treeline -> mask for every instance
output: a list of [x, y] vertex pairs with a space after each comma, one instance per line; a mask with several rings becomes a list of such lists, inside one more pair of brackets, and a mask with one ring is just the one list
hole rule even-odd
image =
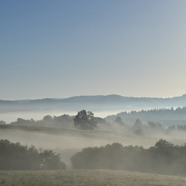
[[[57, 128], [72, 129], [76, 129], [76, 128], [84, 130], [92, 130], [96, 127], [99, 122], [99, 124], [103, 124], [106, 126], [108, 123], [103, 119], [99, 117], [94, 117], [94, 115], [92, 112], [88, 111], [82, 110], [75, 116], [70, 116], [65, 114], [60, 116], [53, 116], [53, 117], [49, 115], [44, 116], [42, 120], [36, 120], [32, 119], [28, 120], [20, 118], [16, 119], [18, 120], [10, 123], [9, 122], [8, 125], [15, 126], [28, 126], [47, 127]], [[6, 125], [7, 123], [1, 120], [0, 123], [1, 127], [3, 125]], [[82, 112], [83, 114], [82, 116], [81, 114]], [[94, 126], [92, 126], [93, 124], [94, 122]], [[85, 127], [88, 126], [90, 127]], [[84, 128], [83, 126], [84, 124]]]
[[129, 125], [123, 122], [123, 120], [119, 117], [117, 117], [114, 122], [110, 123], [107, 122], [107, 129], [102, 123], [102, 130], [107, 130], [117, 132], [123, 134], [129, 134], [143, 136], [149, 136], [154, 137], [167, 136], [171, 135], [174, 136], [178, 136], [181, 134], [185, 135], [186, 129], [186, 125], [174, 125], [167, 127], [168, 126], [164, 126], [159, 122], [153, 122], [149, 121], [148, 123], [140, 121], [142, 120], [136, 119], [133, 124]]
[[61, 162], [59, 153], [57, 154], [51, 150], [38, 150], [33, 146], [30, 147], [22, 145], [18, 142], [17, 143], [13, 143], [8, 140], [0, 140], [0, 170], [31, 170], [60, 169], [65, 169], [66, 167], [65, 163]]
[[[76, 116], [63, 115], [59, 116], [49, 116], [51, 115], [44, 116], [42, 120], [37, 120], [37, 121], [33, 119], [27, 120], [20, 118], [17, 119], [17, 121], [9, 123], [12, 126], [26, 126], [47, 127], [56, 128], [71, 129], [92, 130], [117, 132], [125, 134], [127, 133], [138, 135], [152, 136], [163, 135], [167, 135], [175, 133], [182, 131], [186, 132], [186, 107], [182, 108], [177, 108], [176, 110], [172, 109], [157, 109], [146, 111], [138, 111], [140, 112], [133, 111], [129, 113], [126, 112], [118, 114], [117, 116], [110, 116], [106, 118], [95, 117], [93, 112], [84, 110], [78, 112]], [[3, 121], [0, 121], [0, 127], [7, 124]], [[163, 124], [168, 121], [173, 124], [167, 126]], [[183, 122], [181, 126], [177, 124], [178, 120]], [[159, 121], [163, 119], [163, 123], [157, 122]], [[157, 119], [153, 119], [156, 114]], [[175, 114], [177, 119], [174, 118]]]
[[176, 126], [174, 125], [170, 126], [167, 128], [163, 126], [163, 125], [158, 122], [149, 122], [145, 124], [143, 123], [138, 119], [134, 122], [133, 126], [128, 126], [128, 130], [129, 132], [137, 135], [148, 136], [167, 135], [174, 134], [174, 132], [178, 132], [178, 133], [182, 131], [186, 132], [186, 125], [180, 126], [181, 125]]
[[125, 146], [125, 147], [118, 143], [114, 143], [111, 145], [107, 145], [103, 147], [97, 147], [91, 148], [93, 147], [86, 148], [72, 156], [71, 161], [74, 168], [79, 169], [110, 169], [131, 171], [146, 172], [157, 173], [161, 174], [184, 175], [186, 174], [186, 145], [180, 146], [174, 145], [171, 143], [161, 139], [153, 146], [147, 149], [137, 146]]
[[[174, 108], [166, 109], [158, 109], [146, 110], [136, 111], [126, 112], [122, 112], [116, 115], [108, 116], [105, 119], [96, 117], [98, 125], [97, 126], [102, 128], [106, 127], [110, 127], [117, 117], [120, 117], [125, 124], [132, 127], [136, 119], [138, 119], [145, 123], [151, 122], [156, 123], [161, 123], [162, 125], [167, 127], [172, 126], [177, 126], [177, 125], [181, 126], [186, 125], [186, 107], [180, 108], [182, 107], [179, 107], [175, 109]], [[39, 126], [49, 127], [60, 128], [65, 128], [70, 129], [75, 128], [74, 125], [74, 117], [76, 116], [71, 116], [64, 114], [65, 115], [57, 116], [53, 116], [53, 117], [49, 115], [45, 116], [42, 120], [37, 121], [33, 119], [28, 120], [20, 118], [16, 119], [18, 120], [7, 124], [16, 125]], [[0, 121], [0, 125], [3, 125], [7, 123], [3, 121]]]
[[146, 123], [150, 121], [157, 122], [159, 122], [166, 126], [179, 125], [186, 125], [186, 107], [179, 107], [175, 109], [174, 108], [166, 109], [158, 109], [146, 110], [136, 111], [126, 112], [122, 112], [116, 115], [108, 116], [104, 119], [106, 119], [106, 121], [110, 122], [114, 121], [116, 117], [120, 117], [124, 122], [131, 126], [137, 118]]
[[[73, 128], [73, 117], [65, 114], [64, 115], [58, 116], [53, 116], [53, 117], [49, 115], [44, 116], [42, 120], [37, 120], [37, 121], [33, 119], [27, 120], [26, 119], [18, 118], [17, 121], [15, 121], [8, 124], [12, 125], [16, 125], [33, 126], [45, 127], [62, 128]], [[1, 126], [2, 125], [7, 124], [3, 121], [0, 121]]]
[[[164, 135], [175, 134], [175, 132], [182, 132], [180, 131], [186, 132], [186, 125], [174, 125], [167, 127], [163, 126], [161, 123], [157, 122], [149, 122], [145, 124], [143, 123], [138, 119], [137, 119], [131, 127], [129, 126], [127, 127], [129, 132], [133, 133], [137, 135], [151, 136]], [[117, 118], [119, 118], [118, 116]]]

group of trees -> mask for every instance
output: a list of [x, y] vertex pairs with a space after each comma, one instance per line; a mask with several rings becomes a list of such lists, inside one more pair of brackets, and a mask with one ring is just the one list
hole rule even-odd
[[[180, 113], [181, 113], [186, 110], [184, 108], [180, 109], [163, 109], [148, 111], [133, 112], [129, 113], [124, 113], [118, 114], [112, 122], [107, 121], [107, 119], [104, 119], [99, 117], [95, 117], [93, 113], [94, 112], [83, 110], [79, 111], [75, 116], [64, 115], [58, 116], [53, 116], [53, 117], [49, 115], [43, 117], [43, 119], [37, 121], [33, 119], [27, 120], [20, 118], [18, 118], [16, 122], [11, 122], [10, 125], [36, 126], [43, 127], [61, 128], [70, 129], [75, 129], [75, 128], [83, 130], [94, 130], [94, 129], [98, 130], [111, 131], [123, 133], [129, 133], [139, 135], [151, 135], [164, 134], [168, 134], [173, 131], [186, 131], [186, 124], [184, 125], [172, 125], [168, 127], [163, 126], [160, 122], [149, 122], [150, 120], [148, 122], [142, 123], [141, 121], [145, 122], [143, 121], [145, 120], [138, 119], [133, 122], [133, 124], [126, 124], [123, 121], [122, 116], [126, 117], [124, 120], [125, 121], [127, 117], [134, 116], [138, 116], [147, 115], [147, 114], [152, 115], [156, 113], [158, 117], [158, 115], [168, 114], [168, 115], [173, 112]], [[1, 126], [7, 124], [3, 121], [0, 121]]]
[[[15, 125], [34, 126], [45, 127], [64, 128], [71, 128], [75, 127], [79, 129], [86, 130], [92, 130], [96, 128], [98, 123], [98, 122], [102, 122], [104, 119], [96, 117], [95, 118], [93, 112], [84, 110], [80, 111], [79, 111], [76, 116], [63, 115], [56, 117], [58, 116], [51, 117], [53, 116], [48, 115], [44, 116], [42, 120], [35, 121], [34, 119], [27, 120], [20, 118], [17, 119], [17, 121], [9, 123], [11, 125]], [[3, 121], [0, 121], [0, 125], [4, 125], [7, 124]]]
[[154, 122], [149, 122], [146, 124], [142, 123], [141, 120], [137, 119], [134, 124], [133, 126], [129, 127], [131, 133], [133, 133], [137, 135], [141, 135], [148, 136], [148, 135], [152, 136], [156, 136], [158, 134], [164, 134], [164, 135], [169, 133], [170, 132], [169, 129], [167, 129], [161, 125], [161, 124], [157, 122], [158, 123]]
[[38, 150], [33, 146], [30, 147], [22, 145], [19, 143], [13, 143], [8, 140], [0, 140], [0, 170], [31, 170], [52, 169], [65, 169], [66, 167], [65, 163], [61, 162], [59, 153], [57, 154], [51, 150]]
[[110, 122], [115, 121], [113, 120], [117, 117], [119, 117], [125, 122], [129, 125], [132, 126], [135, 121], [137, 118], [147, 123], [148, 121], [159, 122], [166, 126], [177, 125], [186, 125], [186, 107], [182, 107], [182, 108], [179, 107], [175, 109], [174, 108], [166, 109], [156, 109], [146, 110], [136, 111], [126, 112], [122, 112], [116, 115], [108, 116], [106, 118], [107, 121]]
[[181, 132], [181, 131], [186, 132], [186, 125], [174, 125], [167, 127], [164, 126], [158, 122], [149, 122], [145, 124], [143, 123], [138, 119], [137, 119], [132, 127], [128, 126], [129, 130], [133, 133], [137, 135], [142, 135], [146, 136], [151, 135], [149, 136], [164, 135], [168, 135], [174, 133], [172, 134], [176, 134], [174, 132]]
[[[144, 172], [158, 173], [162, 174], [185, 175], [186, 173], [186, 145], [181, 146], [175, 145], [165, 140], [160, 139], [154, 146], [147, 149], [137, 146], [125, 146], [125, 147], [118, 143], [114, 143], [103, 147], [92, 147], [86, 148], [79, 152], [78, 152], [71, 157], [72, 166], [77, 169], [109, 169], [122, 170]], [[38, 150], [33, 146], [30, 147], [21, 145], [20, 143], [13, 143], [7, 140], [0, 140], [0, 147], [1, 151], [0, 156], [0, 170], [32, 170], [55, 169], [65, 169], [66, 167], [65, 163], [61, 162], [59, 153], [57, 154], [51, 150]]]
[[115, 169], [131, 171], [147, 172], [164, 174], [185, 175], [186, 173], [186, 146], [176, 146], [171, 143], [161, 139], [154, 146], [147, 149], [137, 146], [127, 146], [123, 147], [120, 143], [114, 143], [111, 145], [107, 145], [104, 147], [97, 147], [91, 148], [91, 147], [83, 149], [82, 151], [75, 154], [71, 159], [72, 164], [74, 168], [83, 169]]
[[[16, 125], [33, 126], [45, 127], [62, 128], [73, 128], [74, 126], [73, 121], [73, 117], [63, 114], [65, 115], [57, 116], [53, 116], [53, 117], [49, 115], [44, 116], [42, 120], [37, 120], [37, 121], [33, 119], [27, 120], [26, 119], [18, 118], [17, 121], [15, 121], [8, 124], [12, 125]], [[2, 125], [7, 124], [3, 121], [0, 121], [0, 125]]]
[[[99, 121], [105, 120], [101, 118], [95, 117], [94, 116], [93, 112], [89, 111], [81, 110], [83, 111], [79, 111], [76, 116], [63, 115], [56, 117], [58, 116], [51, 117], [53, 116], [48, 115], [44, 116], [42, 120], [35, 121], [34, 119], [26, 120], [27, 119], [18, 118], [17, 121], [15, 121], [8, 124], [12, 125], [16, 125], [33, 126], [45, 127], [64, 128], [71, 128], [75, 127], [79, 129], [86, 130], [92, 130], [96, 128]], [[6, 125], [6, 122], [2, 121], [0, 121], [0, 125]]]

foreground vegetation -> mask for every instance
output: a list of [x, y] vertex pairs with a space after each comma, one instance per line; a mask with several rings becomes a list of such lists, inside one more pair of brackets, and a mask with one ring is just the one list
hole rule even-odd
[[148, 186], [180, 186], [185, 185], [185, 181], [183, 177], [169, 176], [158, 175], [152, 174], [138, 173], [134, 172], [107, 170], [62, 170], [58, 171], [0, 171], [0, 186]]
[[184, 176], [186, 173], [186, 145], [181, 146], [175, 145], [165, 140], [160, 139], [154, 146], [147, 149], [137, 146], [125, 146], [125, 147], [118, 143], [114, 143], [111, 145], [107, 145], [104, 147], [93, 147], [85, 148], [81, 151], [72, 156], [71, 160], [74, 168], [81, 169], [105, 169], [122, 170], [142, 172], [148, 172], [162, 174], [166, 174], [179, 175]]
[[51, 169], [65, 169], [66, 167], [65, 163], [61, 162], [60, 159], [60, 155], [55, 153], [51, 150], [44, 150], [40, 149], [38, 150], [33, 146], [29, 147], [24, 145], [21, 145], [18, 141], [17, 143], [13, 143], [8, 140], [0, 140], [0, 170], [30, 170]]

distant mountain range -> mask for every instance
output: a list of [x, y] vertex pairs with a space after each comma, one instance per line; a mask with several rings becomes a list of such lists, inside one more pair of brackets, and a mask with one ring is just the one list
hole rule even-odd
[[79, 96], [67, 98], [58, 99], [52, 98], [39, 99], [33, 100], [17, 100], [13, 101], [7, 100], [0, 100], [0, 112], [3, 113], [7, 112], [38, 111], [60, 110], [65, 111], [76, 111], [84, 109], [93, 111], [114, 110], [134, 110], [154, 108], [159, 108], [178, 107], [182, 107], [186, 106], [186, 94], [179, 97], [165, 98], [136, 97], [126, 97], [118, 95], [109, 95], [103, 96], [105, 95], [87, 96]]

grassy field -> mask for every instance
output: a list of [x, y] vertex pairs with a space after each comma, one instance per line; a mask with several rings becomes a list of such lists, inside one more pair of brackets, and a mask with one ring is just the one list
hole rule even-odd
[[[169, 176], [131, 172], [124, 171], [94, 170], [78, 170], [68, 169], [70, 170], [58, 171], [0, 171], [0, 186], [182, 186], [186, 186], [185, 180], [183, 177]], [[100, 146], [117, 142], [121, 143], [123, 145], [140, 145], [147, 147], [154, 145], [159, 139], [142, 136], [135, 136], [106, 132], [86, 131], [62, 129], [57, 129], [38, 127], [14, 126], [0, 126], [0, 139], [7, 139], [13, 142], [19, 141], [22, 144], [33, 145], [38, 148], [51, 149], [61, 154], [62, 160], [70, 166], [70, 158], [75, 152], [79, 151], [83, 148], [91, 146]], [[177, 144], [182, 144], [185, 140], [173, 140]]]
[[102, 170], [65, 170], [61, 171], [0, 171], [0, 186], [182, 186], [186, 185], [185, 179], [183, 177], [169, 176], [152, 174], [140, 173], [124, 171]]

